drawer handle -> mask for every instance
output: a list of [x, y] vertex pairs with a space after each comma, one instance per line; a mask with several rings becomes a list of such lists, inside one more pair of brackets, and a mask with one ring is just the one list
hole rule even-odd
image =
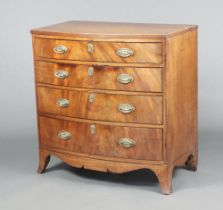
[[132, 82], [134, 80], [132, 76], [128, 74], [119, 74], [117, 77], [117, 81], [123, 84], [127, 84]]
[[118, 50], [117, 48], [116, 54], [120, 56], [120, 57], [124, 57], [125, 58], [133, 55], [134, 53], [134, 51], [132, 49], [128, 48], [119, 48]]
[[69, 100], [62, 98], [61, 100], [60, 98], [57, 102], [58, 106], [63, 107], [61, 108], [65, 108], [69, 106]]
[[125, 114], [131, 113], [131, 112], [135, 111], [135, 107], [129, 104], [120, 104], [118, 108], [119, 111]]
[[66, 47], [62, 45], [58, 45], [53, 48], [53, 49], [55, 53], [60, 54], [65, 54], [67, 51], [67, 47]]
[[126, 148], [130, 148], [134, 146], [135, 146], [136, 142], [132, 139], [128, 138], [120, 138], [119, 141], [119, 145], [120, 145]]
[[70, 132], [63, 130], [61, 131], [59, 131], [57, 135], [60, 139], [65, 140], [69, 140], [72, 136]]
[[60, 79], [64, 79], [68, 77], [69, 75], [69, 73], [65, 71], [61, 70], [57, 70], [55, 73], [55, 77], [59, 78]]

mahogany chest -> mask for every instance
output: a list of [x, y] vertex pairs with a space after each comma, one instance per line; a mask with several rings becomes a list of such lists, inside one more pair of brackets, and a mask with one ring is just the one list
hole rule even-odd
[[121, 173], [141, 169], [150, 169], [157, 175], [163, 194], [170, 194], [173, 168], [184, 166], [189, 169], [196, 170], [198, 157], [197, 150], [197, 26], [189, 25], [143, 24], [71, 21], [37, 29], [32, 30], [37, 109], [39, 142], [39, 174], [44, 171], [50, 159], [50, 155], [54, 155], [74, 167], [90, 169], [104, 172]]

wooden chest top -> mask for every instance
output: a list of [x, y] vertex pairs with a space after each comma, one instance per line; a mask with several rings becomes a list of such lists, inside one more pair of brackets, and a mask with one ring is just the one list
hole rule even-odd
[[97, 37], [106, 38], [125, 38], [129, 37], [134, 38], [163, 38], [178, 34], [198, 27], [195, 25], [191, 25], [169, 24], [159, 24], [137, 23], [130, 23], [108, 22], [101, 22], [79, 21], [69, 21], [37, 29], [33, 29], [31, 32], [34, 34], [49, 35], [68, 36], [66, 37], [73, 36], [85, 38]]

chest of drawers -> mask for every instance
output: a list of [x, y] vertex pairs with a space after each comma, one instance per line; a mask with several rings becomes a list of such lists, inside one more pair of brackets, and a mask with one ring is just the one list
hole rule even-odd
[[183, 25], [139, 24], [71, 21], [38, 29], [32, 29], [38, 123], [39, 145], [39, 165], [38, 172], [42, 173], [47, 166], [51, 155], [55, 155], [66, 163], [76, 167], [105, 172], [120, 173], [141, 169], [150, 169], [157, 175], [163, 194], [170, 194], [173, 168], [185, 166], [189, 169], [196, 170], [198, 157], [197, 146], [197, 26]]

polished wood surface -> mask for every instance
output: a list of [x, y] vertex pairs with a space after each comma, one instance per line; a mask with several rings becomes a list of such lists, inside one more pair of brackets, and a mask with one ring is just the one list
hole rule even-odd
[[[41, 57], [57, 59], [73, 60], [82, 61], [110, 62], [125, 63], [142, 63], [161, 64], [163, 61], [162, 43], [134, 43], [112, 42], [96, 42], [78, 41], [60, 40], [52, 39], [34, 38], [34, 52], [37, 57]], [[119, 56], [116, 52], [119, 48], [128, 48], [134, 51], [134, 54], [128, 57], [123, 57]], [[63, 54], [58, 54], [53, 51], [54, 47], [59, 45], [63, 45], [67, 48], [67, 52]], [[88, 52], [88, 43], [93, 43], [93, 52]]]
[[53, 85], [42, 83], [36, 83], [36, 87], [40, 87], [53, 88], [64, 90], [79, 91], [87, 91], [97, 93], [113, 94], [126, 95], [134, 95], [153, 96], [163, 96], [164, 94], [165, 93], [151, 92], [144, 92], [130, 91], [112, 90], [97, 89], [87, 88], [81, 88], [67, 87], [55, 85]]
[[148, 161], [145, 163], [141, 163], [141, 160], [138, 160], [136, 164], [132, 162], [125, 162], [126, 159], [121, 160], [116, 158], [112, 161], [109, 161], [102, 158], [100, 159], [93, 158], [88, 156], [78, 155], [74, 153], [69, 152], [65, 152], [61, 150], [50, 148], [46, 148], [41, 145], [40, 152], [40, 159], [38, 172], [43, 173], [46, 167], [49, 162], [50, 155], [56, 156], [62, 160], [66, 163], [74, 167], [87, 169], [101, 171], [101, 172], [122, 173], [142, 169], [148, 169], [153, 171], [157, 177], [163, 194], [170, 194], [172, 190], [172, 175], [174, 167], [182, 167], [188, 158], [188, 153], [184, 154], [179, 158], [169, 167], [165, 164], [155, 164]]
[[[184, 167], [190, 170], [196, 170], [198, 158], [197, 125], [197, 26], [189, 25], [135, 24], [73, 21], [38, 29], [32, 30], [36, 88], [39, 139], [39, 165], [38, 172], [42, 173], [46, 168], [52, 154], [65, 162], [75, 167], [107, 172], [120, 173], [141, 169], [150, 169], [156, 174], [163, 194], [170, 194], [172, 190], [172, 174], [175, 167]], [[116, 54], [117, 48], [129, 48], [135, 51], [132, 56], [124, 58]], [[122, 84], [117, 81], [117, 76], [124, 73], [132, 76], [134, 80], [127, 84]], [[129, 104], [135, 107], [134, 111], [127, 114], [121, 113], [118, 109], [119, 104]], [[135, 145], [129, 148], [125, 148], [119, 144], [120, 138], [134, 139]], [[58, 132], [62, 130], [70, 131], [72, 137], [67, 141], [59, 139]], [[52, 49], [57, 45], [65, 45], [69, 50], [63, 54], [57, 54]], [[64, 79], [56, 78], [55, 73], [59, 70], [63, 70], [69, 73], [68, 77]], [[62, 98], [69, 99], [69, 106], [65, 108], [58, 106], [57, 101]], [[88, 67], [94, 67], [94, 74], [89, 76]], [[93, 52], [88, 52], [88, 43], [93, 44]], [[93, 94], [94, 98], [90, 103], [89, 99]], [[95, 130], [92, 134], [92, 125]]]
[[[72, 64], [70, 65], [61, 63], [45, 62], [37, 61], [35, 64], [37, 82], [55, 85], [73, 87], [99, 89], [115, 90], [132, 91], [158, 92], [162, 92], [162, 68], [147, 68], [121, 67], [104, 66], [88, 65], [80, 65]], [[127, 74], [133, 77], [133, 81], [128, 84], [123, 84], [118, 81], [117, 78], [120, 74]], [[70, 75], [64, 79], [57, 78], [54, 73], [59, 70], [65, 71]], [[93, 66], [93, 75], [89, 77], [88, 71], [89, 67], [92, 68]]]
[[93, 120], [77, 118], [64, 116], [60, 115], [52, 114], [42, 113], [37, 114], [40, 116], [45, 116], [51, 118], [58, 119], [67, 120], [75, 122], [91, 123], [95, 123], [103, 125], [110, 125], [119, 126], [128, 127], [151, 128], [162, 128], [162, 130], [165, 126], [162, 124], [158, 125], [154, 124], [149, 124], [135, 123], [117, 122], [103, 121]]
[[[72, 122], [68, 121], [53, 119], [44, 117], [40, 117], [40, 136], [41, 144], [49, 146], [55, 148], [59, 148], [65, 150], [82, 153], [93, 155], [98, 155], [115, 157], [146, 160], [162, 160], [162, 129], [135, 128], [123, 127], [103, 125], [87, 123]], [[120, 138], [129, 138], [135, 140], [135, 146], [129, 148], [125, 148], [119, 144]], [[59, 138], [57, 134], [60, 130], [65, 130], [71, 133], [72, 137], [68, 140], [63, 140]], [[91, 125], [95, 126], [95, 133], [91, 134]]]
[[[151, 96], [129, 95], [110, 94], [96, 93], [93, 90], [89, 91], [74, 91], [64, 90], [52, 88], [38, 87], [37, 90], [38, 98], [38, 102], [39, 112], [44, 113], [48, 113], [79, 118], [119, 122], [129, 122], [142, 123], [161, 124], [162, 122], [162, 96]], [[131, 113], [125, 114], [119, 111], [118, 108], [120, 104], [129, 104], [135, 107], [135, 110]], [[57, 101], [60, 99], [67, 99], [70, 103], [68, 107], [62, 107], [58, 106]], [[94, 97], [94, 101], [90, 103], [89, 98], [92, 94]]]
[[34, 35], [51, 35], [55, 36], [55, 35], [64, 37], [67, 36], [71, 36], [72, 38], [79, 37], [91, 38], [100, 37], [105, 38], [103, 39], [110, 38], [114, 39], [117, 38], [127, 38], [131, 37], [136, 38], [163, 38], [183, 33], [192, 29], [196, 29], [198, 27], [195, 25], [171, 24], [161, 24], [139, 23], [131, 23], [109, 22], [73, 21], [65, 22], [45, 27], [31, 30]]
[[189, 151], [193, 157], [191, 160], [192, 162], [194, 158], [194, 167], [197, 168], [197, 143], [198, 139], [197, 132], [197, 112], [198, 108], [197, 95], [197, 82], [197, 31], [192, 31], [179, 36], [177, 36], [167, 40], [167, 53], [166, 88], [166, 100], [167, 104], [166, 111], [168, 121], [167, 130], [167, 140], [168, 150], [167, 158], [168, 156], [168, 161], [172, 162], [183, 154]]

